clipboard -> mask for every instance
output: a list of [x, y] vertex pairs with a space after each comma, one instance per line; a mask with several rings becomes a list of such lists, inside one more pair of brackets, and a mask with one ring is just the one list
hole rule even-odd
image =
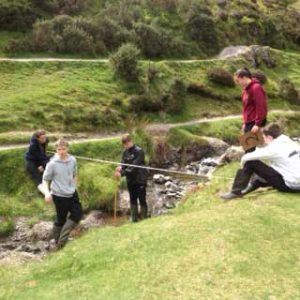
[[248, 132], [243, 135], [239, 137], [240, 144], [244, 150], [245, 151], [246, 151], [257, 146], [259, 146], [264, 145], [264, 141], [263, 136], [261, 131], [259, 131], [256, 133]]

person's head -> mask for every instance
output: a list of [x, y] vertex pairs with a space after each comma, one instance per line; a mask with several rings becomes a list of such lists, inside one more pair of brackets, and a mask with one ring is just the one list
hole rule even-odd
[[248, 86], [252, 79], [252, 75], [249, 69], [248, 68], [244, 68], [236, 71], [234, 75], [235, 82], [239, 85], [244, 88]]
[[262, 131], [264, 140], [266, 144], [270, 143], [270, 142], [279, 137], [282, 133], [279, 125], [275, 123], [272, 123], [264, 127]]
[[126, 134], [122, 136], [122, 144], [125, 149], [129, 149], [134, 146], [133, 140], [130, 134]]
[[69, 144], [66, 140], [62, 139], [59, 139], [56, 143], [55, 145], [56, 151], [59, 157], [62, 158], [62, 159], [67, 157], [69, 148]]
[[45, 144], [47, 142], [47, 138], [45, 130], [37, 130], [34, 134], [34, 135], [40, 144]]

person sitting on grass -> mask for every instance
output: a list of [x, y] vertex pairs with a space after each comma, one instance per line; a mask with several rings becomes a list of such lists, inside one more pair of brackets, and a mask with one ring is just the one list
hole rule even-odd
[[[241, 159], [242, 168], [237, 171], [231, 192], [221, 195], [221, 198], [225, 200], [229, 200], [240, 197], [257, 189], [260, 187], [270, 186], [282, 192], [300, 192], [300, 145], [282, 133], [280, 128], [276, 123], [271, 123], [262, 130], [264, 140], [266, 145], [263, 147], [258, 148], [253, 152], [245, 154]], [[256, 176], [254, 181], [250, 182], [251, 179], [254, 174], [262, 178], [264, 182]], [[268, 165], [262, 161], [269, 161]]]
[[46, 148], [49, 141], [44, 130], [37, 130], [31, 138], [30, 143], [28, 150], [25, 155], [26, 170], [30, 175], [32, 179], [37, 186], [38, 189], [43, 195], [44, 193], [42, 182], [43, 173], [45, 169], [46, 165], [49, 161], [49, 157], [46, 153]]
[[[75, 228], [82, 218], [82, 208], [76, 188], [77, 165], [76, 158], [69, 154], [68, 153], [68, 144], [65, 140], [61, 139], [56, 142], [56, 154], [47, 165], [43, 177], [43, 182], [45, 190], [45, 201], [48, 203], [54, 202], [56, 213], [56, 220], [53, 229], [53, 237], [58, 248], [63, 247], [67, 242], [71, 231]], [[51, 193], [49, 190], [49, 184], [51, 181]]]

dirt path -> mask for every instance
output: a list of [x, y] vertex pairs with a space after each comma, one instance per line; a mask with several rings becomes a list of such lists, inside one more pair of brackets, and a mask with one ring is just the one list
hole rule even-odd
[[[147, 131], [153, 133], [159, 133], [163, 134], [172, 128], [174, 128], [182, 126], [195, 125], [203, 123], [220, 121], [224, 120], [233, 119], [241, 119], [241, 115], [228, 115], [228, 116], [208, 118], [203, 118], [195, 120], [185, 122], [175, 123], [155, 123], [147, 125], [146, 128]], [[78, 138], [69, 138], [70, 143], [73, 144], [91, 142], [97, 142], [121, 137], [122, 133], [117, 133], [109, 135], [92, 135], [88, 137]], [[0, 151], [3, 151], [17, 149], [23, 149], [27, 147], [27, 144], [13, 144], [9, 145], [0, 146]], [[273, 110], [269, 113], [285, 113], [287, 114], [294, 113], [293, 111], [279, 110]]]

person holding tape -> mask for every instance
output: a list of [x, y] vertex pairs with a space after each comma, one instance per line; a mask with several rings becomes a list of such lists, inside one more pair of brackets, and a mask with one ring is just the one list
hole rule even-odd
[[[131, 222], [138, 222], [138, 202], [139, 200], [140, 207], [141, 219], [144, 219], [148, 217], [148, 206], [146, 201], [146, 197], [147, 175], [148, 171], [144, 168], [138, 168], [131, 166], [121, 165], [116, 168], [115, 175], [117, 177], [125, 176], [127, 180], [127, 185], [130, 197]], [[135, 145], [132, 138], [130, 134], [125, 134], [122, 138], [122, 143], [124, 150], [122, 157], [121, 163], [126, 164], [140, 166], [145, 166], [145, 155], [143, 150], [139, 147]]]
[[[241, 86], [243, 90], [242, 94], [243, 116], [243, 124], [241, 129], [242, 133], [246, 133], [251, 131], [253, 133], [257, 133], [261, 127], [265, 126], [267, 122], [268, 107], [267, 106], [267, 98], [266, 93], [260, 82], [255, 78], [253, 78], [251, 73], [248, 68], [244, 68], [239, 70], [235, 74], [235, 80], [237, 84]], [[246, 151], [246, 152], [250, 152], [256, 150], [253, 148]]]

